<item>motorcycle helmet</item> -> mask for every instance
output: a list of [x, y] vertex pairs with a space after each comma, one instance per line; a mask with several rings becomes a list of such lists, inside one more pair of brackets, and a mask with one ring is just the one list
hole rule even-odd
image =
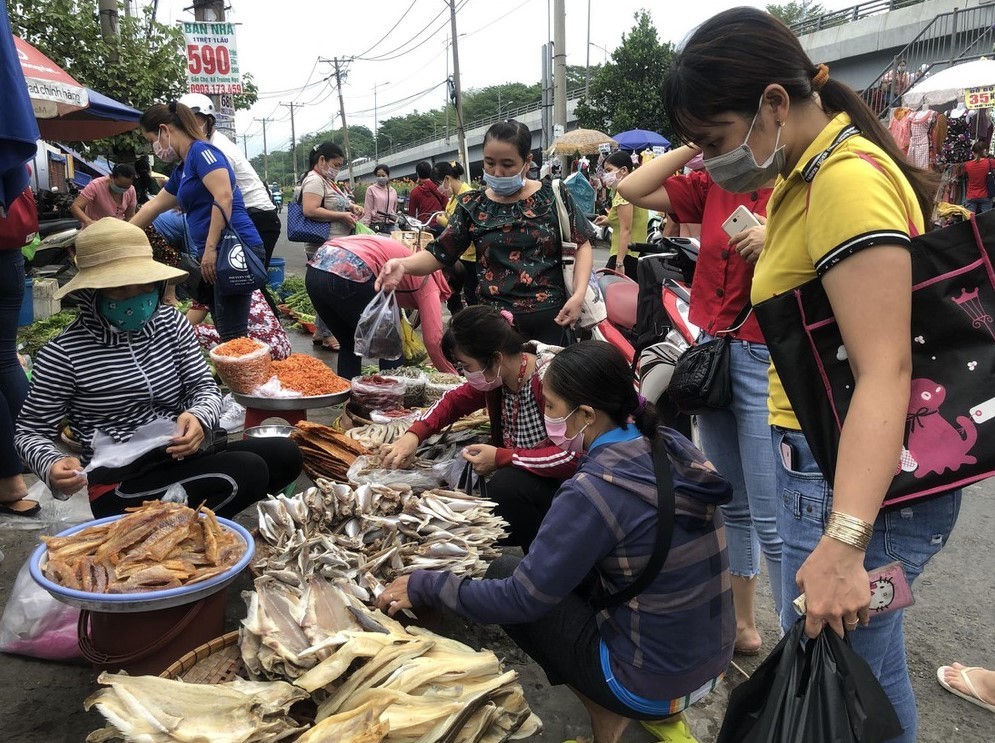
[[213, 117], [217, 114], [213, 101], [207, 96], [203, 94], [193, 93], [189, 93], [179, 97], [178, 102], [188, 107], [196, 114]]

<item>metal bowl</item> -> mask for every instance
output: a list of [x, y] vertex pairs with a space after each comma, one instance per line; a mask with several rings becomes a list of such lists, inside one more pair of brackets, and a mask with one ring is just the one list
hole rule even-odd
[[328, 407], [339, 404], [348, 399], [351, 393], [351, 388], [342, 392], [326, 395], [289, 398], [275, 398], [261, 397], [236, 393], [232, 393], [235, 401], [247, 408], [252, 408], [257, 410], [290, 411], [305, 409]]
[[245, 429], [244, 433], [245, 437], [256, 438], [289, 437], [296, 427], [285, 425], [261, 425]]

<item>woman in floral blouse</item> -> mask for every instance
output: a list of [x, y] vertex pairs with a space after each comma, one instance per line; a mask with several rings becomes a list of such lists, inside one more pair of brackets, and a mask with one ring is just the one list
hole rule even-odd
[[590, 238], [593, 233], [585, 218], [574, 209], [568, 191], [561, 190], [571, 221], [571, 241], [577, 244], [574, 293], [568, 297], [562, 275], [562, 239], [552, 185], [524, 178], [532, 162], [530, 130], [518, 121], [510, 120], [492, 125], [483, 139], [485, 189], [470, 191], [460, 196], [447, 228], [427, 249], [406, 258], [388, 261], [377, 282], [379, 288], [394, 289], [405, 274], [424, 275], [456, 263], [471, 244], [476, 244], [480, 302], [511, 312], [523, 336], [549, 344], [560, 344], [564, 330], [578, 320], [593, 262]]

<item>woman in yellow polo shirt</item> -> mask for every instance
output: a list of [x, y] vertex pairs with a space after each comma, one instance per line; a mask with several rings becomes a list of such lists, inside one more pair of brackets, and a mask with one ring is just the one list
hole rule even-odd
[[826, 66], [813, 64], [792, 32], [773, 16], [753, 8], [737, 8], [718, 14], [697, 29], [679, 54], [664, 87], [664, 104], [677, 135], [701, 146], [709, 174], [725, 190], [750, 191], [776, 175], [780, 178], [768, 205], [767, 241], [755, 270], [751, 299], [755, 304], [820, 276], [844, 338], [856, 384], [841, 434], [833, 490], [820, 473], [774, 368], [769, 375], [769, 408], [773, 442], [779, 461], [777, 478], [783, 506], [778, 515], [778, 529], [783, 541], [783, 629], [795, 623], [791, 600], [804, 590], [807, 598], [807, 634], [815, 636], [827, 625], [839, 634], [848, 631], [854, 648], [866, 659], [890, 697], [905, 730], [895, 741], [914, 743], [916, 735], [916, 707], [907, 667], [901, 611], [868, 618], [870, 594], [867, 571], [900, 559], [911, 581], [941, 548], [956, 521], [960, 492], [947, 493], [888, 512], [880, 509], [900, 455], [910, 391], [911, 356], [910, 325], [911, 286], [910, 231], [922, 232], [934, 191], [931, 175], [910, 165], [874, 114], [849, 87], [832, 79]]
[[618, 184], [635, 169], [630, 153], [619, 150], [604, 160], [604, 184], [614, 191], [608, 216], [599, 216], [594, 223], [600, 226], [611, 225], [612, 235], [609, 257], [606, 268], [620, 271], [633, 280], [637, 280], [637, 269], [638, 252], [628, 250], [629, 243], [645, 243], [647, 238], [648, 214], [646, 209], [625, 199], [618, 190]]
[[[447, 303], [450, 312], [453, 316], [464, 307], [478, 304], [478, 283], [475, 246], [473, 244], [460, 256], [459, 265], [444, 271], [453, 293]], [[465, 172], [462, 165], [456, 161], [450, 162], [443, 161], [433, 165], [433, 179], [440, 184], [440, 191], [449, 198], [444, 213], [437, 218], [438, 224], [443, 227], [448, 226], [449, 219], [457, 207], [457, 196], [474, 189], [463, 180]]]

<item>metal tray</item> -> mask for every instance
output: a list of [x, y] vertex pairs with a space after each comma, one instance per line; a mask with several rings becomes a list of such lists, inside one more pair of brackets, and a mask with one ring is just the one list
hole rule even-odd
[[276, 398], [260, 397], [236, 393], [232, 393], [234, 400], [245, 407], [261, 410], [284, 411], [328, 407], [342, 403], [350, 397], [351, 389], [328, 395], [299, 397], [295, 398]]

